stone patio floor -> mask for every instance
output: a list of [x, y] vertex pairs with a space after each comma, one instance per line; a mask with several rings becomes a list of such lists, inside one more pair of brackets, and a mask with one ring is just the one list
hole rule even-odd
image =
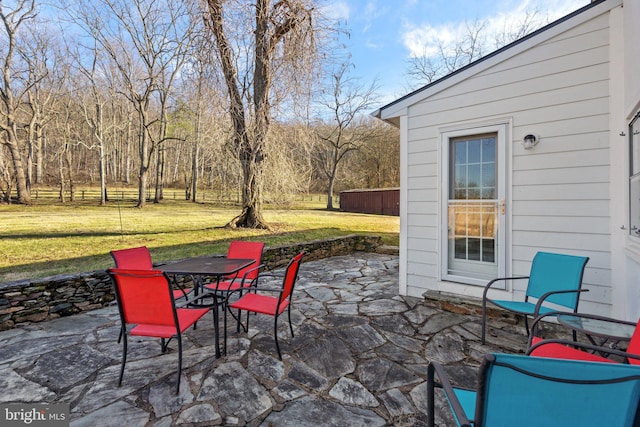
[[[302, 263], [294, 296], [292, 315], [295, 337], [291, 338], [285, 316], [279, 324], [279, 337], [284, 361], [278, 360], [272, 334], [273, 318], [252, 315], [249, 333], [235, 333], [235, 323], [229, 325], [228, 354], [216, 360], [213, 349], [213, 327], [210, 315], [203, 318], [196, 329], [187, 331], [184, 340], [184, 363], [179, 396], [175, 394], [177, 367], [177, 344], [172, 342], [168, 353], [162, 354], [158, 339], [130, 339], [127, 363], [121, 388], [117, 386], [122, 350], [118, 343], [119, 317], [115, 306], [47, 322], [22, 325], [0, 333], [0, 403], [70, 403], [72, 426], [164, 427], [175, 425], [211, 426], [216, 425], [243, 426], [426, 426], [426, 369], [430, 360], [444, 363], [455, 384], [473, 386], [480, 361], [487, 352], [522, 352], [527, 343], [523, 327], [491, 319], [491, 333], [485, 346], [480, 344], [480, 317], [437, 310], [420, 298], [398, 296], [398, 256], [372, 253], [355, 254]], [[452, 420], [440, 398], [437, 403], [437, 423], [442, 426], [452, 425]]]

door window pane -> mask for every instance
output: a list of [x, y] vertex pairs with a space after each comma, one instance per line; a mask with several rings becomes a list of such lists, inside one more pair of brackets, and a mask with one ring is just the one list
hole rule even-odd
[[481, 139], [472, 139], [467, 141], [468, 149], [468, 156], [467, 163], [472, 164], [477, 164], [481, 162]]
[[450, 140], [450, 172], [451, 170], [449, 213], [449, 273], [458, 274], [471, 266], [465, 263], [496, 263], [496, 247], [495, 243], [497, 222], [498, 204], [496, 198], [497, 179], [496, 166], [496, 135], [481, 135]]
[[483, 163], [494, 163], [496, 158], [495, 141], [495, 137], [491, 137], [487, 138], [482, 138], [482, 159]]
[[497, 202], [450, 202], [449, 207], [449, 238], [451, 242], [452, 257], [457, 260], [478, 261], [493, 263], [496, 259], [495, 248], [498, 207]]
[[496, 137], [491, 135], [452, 140], [450, 145], [451, 155], [451, 162], [450, 169], [452, 186], [450, 190], [450, 199], [479, 200], [495, 198], [496, 178]]

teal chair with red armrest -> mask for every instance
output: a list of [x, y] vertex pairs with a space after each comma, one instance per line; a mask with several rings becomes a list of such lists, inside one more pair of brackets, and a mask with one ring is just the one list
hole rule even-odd
[[[482, 319], [481, 344], [485, 344], [487, 315], [487, 302], [505, 310], [524, 316], [525, 326], [528, 336], [529, 334], [528, 316], [535, 318], [542, 314], [559, 309], [548, 304], [553, 304], [558, 307], [566, 307], [567, 311], [577, 312], [580, 293], [588, 291], [582, 288], [582, 281], [585, 267], [589, 259], [588, 257], [544, 252], [538, 252], [533, 259], [529, 276], [518, 277], [498, 278], [491, 281], [485, 286], [482, 299]], [[488, 298], [488, 293], [492, 286], [502, 281], [513, 280], [524, 280], [528, 280], [524, 301], [500, 300]]]
[[561, 312], [551, 312], [537, 317], [532, 324], [532, 333], [529, 339], [526, 354], [537, 357], [555, 358], [609, 363], [624, 363], [636, 365], [640, 365], [640, 322], [635, 323], [592, 314], [580, 313], [571, 314], [571, 317], [578, 319], [593, 319], [610, 325], [611, 331], [615, 331], [617, 327], [624, 325], [628, 328], [635, 325], [632, 335], [624, 351], [611, 346], [597, 345], [593, 340], [589, 342], [580, 342], [575, 339], [571, 340], [556, 338], [544, 339], [538, 336], [539, 326], [542, 320], [562, 314]]
[[[447, 376], [445, 366], [432, 362], [427, 369], [427, 426], [435, 427], [435, 389], [442, 389], [448, 408], [452, 411], [455, 424], [462, 427], [566, 427], [570, 426], [591, 427], [640, 427], [640, 366], [598, 363], [563, 359], [551, 359], [509, 354], [488, 354], [480, 367], [477, 387], [473, 389], [453, 387]], [[451, 425], [442, 414], [442, 425]]]
[[164, 354], [171, 339], [176, 338], [178, 345], [178, 375], [175, 393], [179, 392], [180, 380], [182, 365], [182, 333], [206, 314], [212, 308], [176, 308], [171, 285], [169, 278], [163, 272], [155, 270], [108, 269], [112, 281], [121, 320], [121, 334], [123, 338], [123, 353], [118, 386], [122, 383], [127, 356], [128, 342], [127, 336], [133, 336], [161, 338], [161, 349]]

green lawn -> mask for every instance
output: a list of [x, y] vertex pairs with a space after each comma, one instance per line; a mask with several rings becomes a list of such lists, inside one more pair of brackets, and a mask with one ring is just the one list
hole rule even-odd
[[0, 232], [0, 283], [15, 280], [49, 276], [53, 274], [82, 272], [111, 267], [113, 263], [109, 254], [110, 250], [144, 245], [150, 248], [154, 261], [163, 261], [201, 255], [226, 253], [229, 241], [233, 239], [252, 239], [264, 241], [269, 246], [335, 237], [355, 233], [378, 235], [382, 237], [385, 244], [398, 245], [399, 217], [359, 214], [323, 210], [320, 197], [318, 202], [309, 201], [287, 209], [267, 208], [264, 215], [272, 230], [230, 230], [222, 227], [240, 212], [238, 207], [219, 208], [213, 204], [168, 200], [160, 204], [150, 204], [144, 209], [135, 208], [133, 202], [111, 203], [104, 208], [88, 202], [78, 202], [71, 204], [50, 203], [31, 206], [13, 205], [0, 205], [1, 226]]

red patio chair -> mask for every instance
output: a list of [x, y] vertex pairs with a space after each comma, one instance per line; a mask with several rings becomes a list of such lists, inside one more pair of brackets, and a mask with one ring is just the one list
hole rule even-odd
[[[261, 263], [265, 242], [239, 241], [235, 240], [230, 243], [227, 254], [227, 258], [245, 258], [254, 259], [256, 262], [248, 266], [231, 276], [227, 276], [220, 279], [219, 282], [205, 285], [205, 288], [211, 291], [224, 294], [237, 289], [244, 288], [257, 285], [259, 271], [264, 267]], [[223, 310], [228, 310], [227, 299], [222, 299]], [[240, 313], [238, 310], [238, 314], [237, 333], [240, 329], [240, 323], [239, 319]]]
[[[116, 268], [121, 269], [149, 270], [153, 269], [152, 257], [147, 247], [143, 246], [139, 247], [111, 251], [110, 253], [115, 262]], [[173, 295], [175, 299], [186, 297], [190, 290], [190, 289], [181, 287], [180, 285], [176, 283], [179, 289], [173, 289]]]
[[237, 241], [232, 241], [229, 246], [227, 254], [227, 258], [241, 258], [256, 259], [255, 263], [239, 271], [234, 275], [221, 278], [219, 282], [205, 285], [208, 290], [218, 292], [226, 292], [248, 286], [255, 285], [259, 274], [259, 269], [263, 267], [261, 263], [265, 242]]
[[110, 253], [118, 269], [152, 270], [153, 266], [151, 254], [146, 246], [138, 247], [111, 251]]
[[161, 347], [164, 354], [171, 339], [176, 338], [178, 342], [178, 375], [176, 389], [177, 394], [179, 390], [182, 365], [182, 333], [207, 313], [212, 308], [176, 308], [171, 285], [169, 279], [163, 272], [156, 270], [144, 270], [110, 269], [109, 274], [112, 280], [121, 319], [121, 334], [124, 338], [123, 343], [123, 354], [118, 386], [122, 383], [127, 354], [128, 341], [126, 336], [141, 336], [161, 338]]
[[[271, 289], [257, 286], [251, 288], [250, 292], [243, 295], [235, 302], [229, 304], [228, 300], [234, 292], [242, 293], [243, 287], [229, 292], [227, 298], [227, 304], [230, 309], [235, 309], [247, 311], [247, 319], [246, 330], [248, 330], [249, 322], [249, 313], [264, 314], [274, 317], [274, 337], [279, 359], [282, 360], [277, 334], [278, 317], [287, 309], [289, 325], [292, 337], [294, 336], [291, 320], [291, 300], [298, 274], [301, 261], [306, 252], [302, 251], [291, 259], [286, 268], [283, 278], [281, 289]], [[227, 318], [225, 310], [224, 325], [224, 345], [226, 353], [226, 332]], [[278, 294], [277, 296], [263, 295], [260, 292], [274, 293]], [[240, 321], [240, 315], [237, 320]]]
[[[609, 358], [616, 355], [626, 363], [631, 364], [640, 365], [640, 320], [637, 324], [625, 352], [609, 346], [599, 345], [595, 345], [595, 343], [587, 343], [574, 340], [558, 339], [543, 339], [537, 336], [538, 323], [545, 317], [557, 315], [559, 312], [545, 314], [536, 318], [532, 326], [532, 333], [529, 339], [526, 355], [550, 358], [612, 363], [619, 363], [619, 361]], [[571, 315], [577, 317], [595, 319], [611, 323], [614, 328], [616, 324], [632, 325], [633, 323], [591, 314], [577, 313]]]

